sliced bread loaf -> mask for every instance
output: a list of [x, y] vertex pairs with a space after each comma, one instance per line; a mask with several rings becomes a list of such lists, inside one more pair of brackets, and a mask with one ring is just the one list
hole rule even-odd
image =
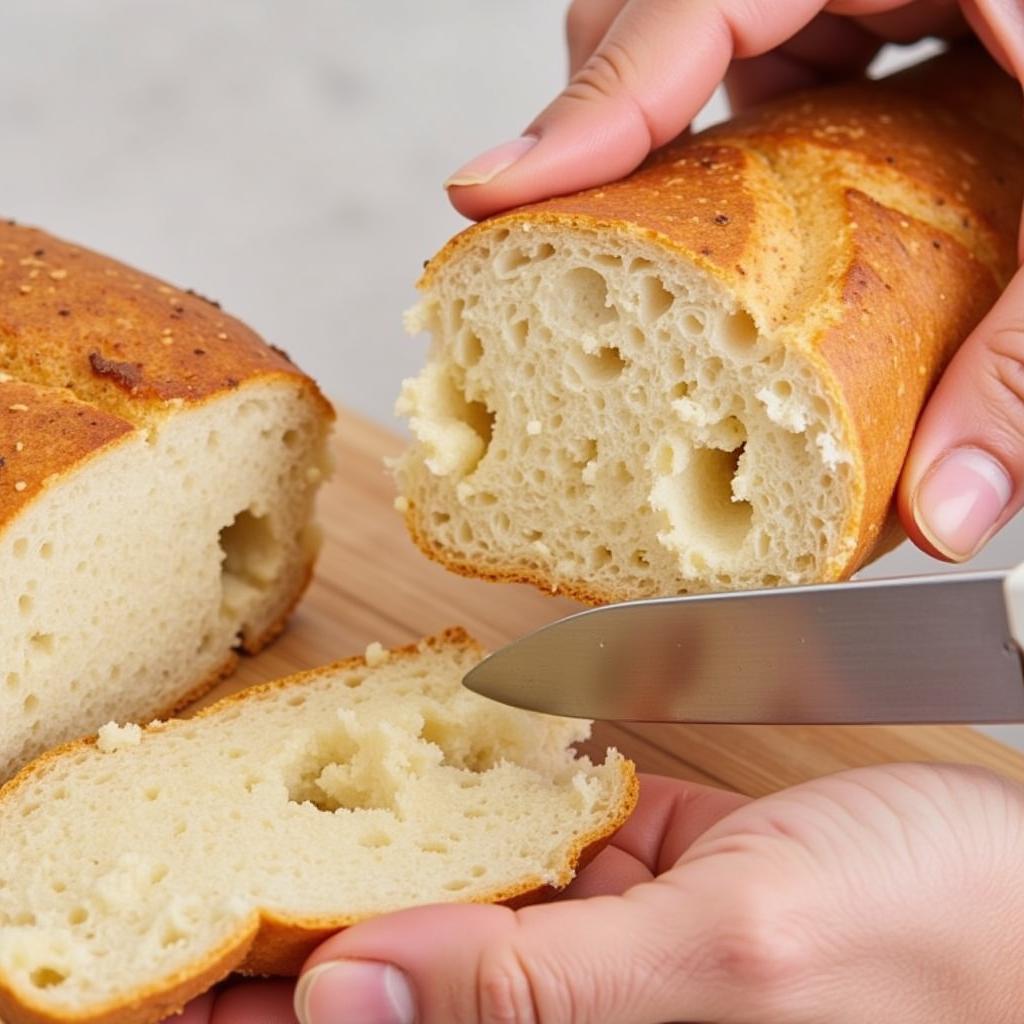
[[627, 818], [637, 797], [633, 764], [611, 750], [601, 766], [576, 756], [570, 745], [588, 736], [589, 724], [510, 709], [461, 688], [461, 678], [483, 653], [462, 631], [454, 630], [391, 654], [372, 644], [366, 656], [245, 691], [189, 719], [138, 727], [105, 725], [97, 740], [80, 741], [35, 762], [0, 790], [0, 1017], [9, 1024], [143, 1024], [160, 1020], [230, 971], [294, 974], [313, 947], [328, 934], [360, 919], [410, 905], [442, 901], [521, 902], [567, 884], [578, 865]]
[[425, 298], [407, 319], [410, 329], [434, 334], [429, 360], [420, 376], [406, 383], [399, 404], [416, 438], [396, 470], [411, 535], [428, 554], [461, 573], [534, 583], [590, 601], [842, 579], [897, 537], [887, 513], [918, 412], [944, 365], [1014, 271], [1024, 172], [1019, 87], [983, 56], [967, 50], [885, 81], [840, 86], [788, 97], [669, 147], [625, 181], [518, 209], [467, 229], [430, 261], [420, 283]]
[[311, 380], [217, 305], [38, 231], [0, 223], [0, 780], [42, 750], [88, 732], [113, 717], [145, 720], [171, 710], [230, 670], [239, 647], [254, 652], [278, 631], [309, 578], [318, 540], [311, 522], [314, 494], [327, 469], [326, 438], [333, 413]]

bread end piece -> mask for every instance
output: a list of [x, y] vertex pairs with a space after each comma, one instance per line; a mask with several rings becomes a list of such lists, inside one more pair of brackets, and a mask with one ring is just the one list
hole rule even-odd
[[[9, 1024], [155, 1024], [230, 972], [293, 975], [314, 947], [331, 933], [377, 913], [437, 900], [521, 905], [564, 886], [625, 821], [637, 801], [638, 783], [632, 763], [610, 750], [603, 766], [575, 756], [571, 744], [587, 735], [589, 724], [509, 709], [464, 690], [460, 678], [484, 653], [462, 629], [454, 629], [393, 652], [379, 651], [241, 692], [188, 719], [153, 724], [142, 730], [104, 726], [102, 745], [94, 736], [42, 756], [0, 790], [0, 1015]], [[61, 849], [72, 851], [64, 864], [52, 855]]]
[[329, 433], [334, 413], [312, 379], [217, 304], [33, 228], [0, 224], [0, 576], [0, 780], [39, 753], [118, 716], [145, 721], [187, 704], [232, 669], [240, 651], [255, 653], [278, 634], [309, 582], [320, 539], [312, 515], [316, 491], [330, 471]]
[[[396, 466], [398, 488], [411, 534], [424, 551], [458, 573], [527, 582], [591, 602], [843, 579], [895, 541], [891, 500], [918, 413], [946, 363], [1012, 274], [1015, 231], [1024, 183], [1022, 146], [961, 108], [937, 110], [917, 74], [912, 80], [848, 85], [792, 96], [668, 148], [625, 181], [519, 209], [467, 229], [430, 261], [419, 285], [425, 296], [406, 324], [434, 335], [426, 368], [404, 386], [397, 410], [407, 418], [416, 440]], [[962, 72], [961, 59], [994, 96], [1012, 91], [1013, 83], [990, 63], [953, 54], [930, 69], [940, 82]]]

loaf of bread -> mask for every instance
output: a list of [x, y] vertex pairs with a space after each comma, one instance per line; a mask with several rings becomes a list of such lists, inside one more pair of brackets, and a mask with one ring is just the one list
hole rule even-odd
[[0, 781], [28, 759], [55, 744], [87, 733], [112, 717], [146, 720], [177, 707], [231, 669], [239, 647], [254, 652], [278, 631], [309, 578], [318, 542], [310, 518], [316, 489], [327, 468], [325, 441], [333, 412], [312, 381], [216, 304], [31, 228], [3, 222], [0, 226]]
[[458, 573], [534, 583], [591, 602], [845, 578], [894, 539], [891, 499], [918, 413], [944, 365], [1014, 271], [1024, 175], [1019, 88], [979, 52], [964, 50], [885, 81], [848, 84], [790, 96], [668, 147], [625, 181], [514, 210], [465, 230], [430, 261], [421, 280], [422, 302], [408, 317], [409, 329], [434, 334], [429, 360], [419, 377], [406, 383], [399, 404], [416, 438], [396, 469], [410, 533], [424, 551]]
[[483, 654], [462, 631], [455, 630], [393, 653], [371, 644], [366, 656], [242, 692], [189, 719], [138, 727], [105, 725], [94, 740], [79, 741], [28, 766], [0, 791], [0, 1014], [8, 1024], [143, 1024], [160, 1020], [231, 971], [292, 975], [323, 937], [360, 919], [406, 906], [443, 901], [523, 903], [567, 884], [578, 865], [627, 818], [637, 797], [633, 765], [612, 749], [601, 766], [575, 754], [570, 745], [588, 736], [589, 724], [506, 708], [461, 688], [461, 678]]

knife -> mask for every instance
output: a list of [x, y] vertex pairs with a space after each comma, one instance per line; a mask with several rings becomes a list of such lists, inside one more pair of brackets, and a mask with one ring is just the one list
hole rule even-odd
[[630, 721], [780, 724], [994, 722], [1024, 721], [1024, 673], [1020, 651], [1024, 642], [1024, 565], [1009, 571], [947, 574], [634, 601], [591, 609], [548, 625], [493, 653], [467, 674], [463, 683], [473, 691], [510, 705], [563, 716]]

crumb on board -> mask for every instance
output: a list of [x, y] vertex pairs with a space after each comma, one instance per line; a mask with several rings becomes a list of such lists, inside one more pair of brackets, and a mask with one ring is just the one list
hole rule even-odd
[[368, 667], [375, 668], [384, 664], [389, 660], [390, 652], [385, 649], [381, 643], [377, 642], [372, 642], [367, 647], [365, 653], [365, 660]]
[[97, 734], [97, 748], [104, 753], [111, 753], [124, 748], [139, 746], [142, 736], [142, 729], [138, 724], [130, 723], [120, 726], [111, 721], [101, 727]]

